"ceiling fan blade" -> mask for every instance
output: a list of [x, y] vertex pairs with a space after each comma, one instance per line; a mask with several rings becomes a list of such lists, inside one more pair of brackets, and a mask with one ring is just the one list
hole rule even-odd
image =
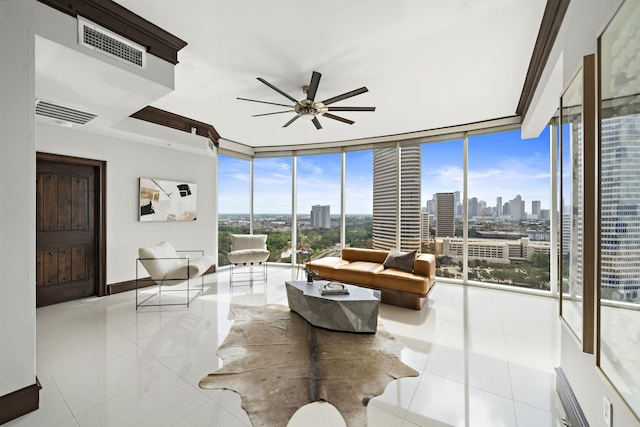
[[271, 115], [285, 113], [295, 112], [295, 110], [284, 110], [286, 111], [282, 111], [267, 113], [252, 115], [252, 117], [256, 117], [263, 116]]
[[328, 105], [338, 101], [346, 99], [369, 91], [366, 87], [361, 87], [361, 88], [333, 97], [323, 101], [321, 102], [325, 105]]
[[355, 112], [362, 111], [375, 111], [375, 107], [350, 107], [342, 106], [344, 107], [336, 106], [331, 106], [327, 108], [330, 111], [357, 111]]
[[320, 80], [322, 74], [316, 71], [313, 71], [309, 87], [307, 93], [307, 100], [312, 101], [314, 101]]
[[258, 80], [271, 88], [284, 96], [290, 100], [295, 103], [299, 101], [286, 93], [275, 86], [271, 84], [262, 78], [258, 77]]
[[322, 127], [317, 117], [314, 116], [312, 120], [312, 121], [316, 128], [318, 130], [322, 129]]
[[238, 97], [237, 99], [240, 100], [248, 101], [252, 102], [261, 103], [267, 104], [280, 106], [287, 107], [292, 107], [294, 106], [283, 104], [256, 100]]
[[329, 113], [325, 113], [324, 112], [323, 117], [326, 117], [339, 121], [349, 124], [351, 124], [355, 123], [355, 122], [345, 118], [341, 117]]
[[284, 125], [283, 126], [283, 127], [287, 127], [296, 120], [300, 117], [300, 115], [296, 115]]

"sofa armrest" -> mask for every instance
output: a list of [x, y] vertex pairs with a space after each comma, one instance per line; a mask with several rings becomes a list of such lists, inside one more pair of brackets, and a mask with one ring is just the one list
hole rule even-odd
[[435, 257], [433, 254], [420, 254], [416, 259], [414, 263], [414, 273], [423, 276], [428, 277], [432, 284], [435, 280], [435, 272], [436, 268]]

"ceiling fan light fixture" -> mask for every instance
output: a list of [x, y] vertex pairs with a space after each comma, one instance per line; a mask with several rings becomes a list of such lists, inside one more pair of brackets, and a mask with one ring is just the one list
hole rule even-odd
[[321, 77], [319, 72], [313, 71], [310, 84], [302, 87], [303, 92], [307, 95], [305, 99], [297, 100], [285, 92], [268, 82], [264, 79], [259, 77], [257, 79], [262, 83], [279, 93], [293, 102], [293, 105], [288, 105], [237, 97], [241, 100], [281, 106], [292, 108], [292, 110], [280, 111], [271, 113], [259, 114], [253, 116], [261, 116], [291, 112], [297, 114], [282, 127], [287, 127], [298, 118], [304, 116], [310, 117], [316, 129], [320, 130], [322, 127], [316, 116], [322, 116], [353, 125], [354, 121], [329, 113], [329, 111], [375, 111], [375, 107], [328, 107], [327, 105], [367, 92], [368, 88], [364, 87], [321, 101], [316, 102], [315, 97]]

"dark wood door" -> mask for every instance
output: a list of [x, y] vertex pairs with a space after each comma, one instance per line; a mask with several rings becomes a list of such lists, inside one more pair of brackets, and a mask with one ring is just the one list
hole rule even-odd
[[96, 167], [89, 165], [37, 160], [36, 227], [37, 231], [36, 278], [36, 303], [39, 307], [89, 296], [97, 295], [96, 267], [97, 263], [96, 230]]

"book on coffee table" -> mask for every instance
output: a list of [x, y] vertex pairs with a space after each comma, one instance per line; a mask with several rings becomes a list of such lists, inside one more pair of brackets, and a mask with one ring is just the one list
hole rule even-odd
[[344, 284], [338, 283], [331, 283], [331, 282], [326, 284], [321, 287], [321, 295], [345, 295], [349, 294], [349, 290]]

